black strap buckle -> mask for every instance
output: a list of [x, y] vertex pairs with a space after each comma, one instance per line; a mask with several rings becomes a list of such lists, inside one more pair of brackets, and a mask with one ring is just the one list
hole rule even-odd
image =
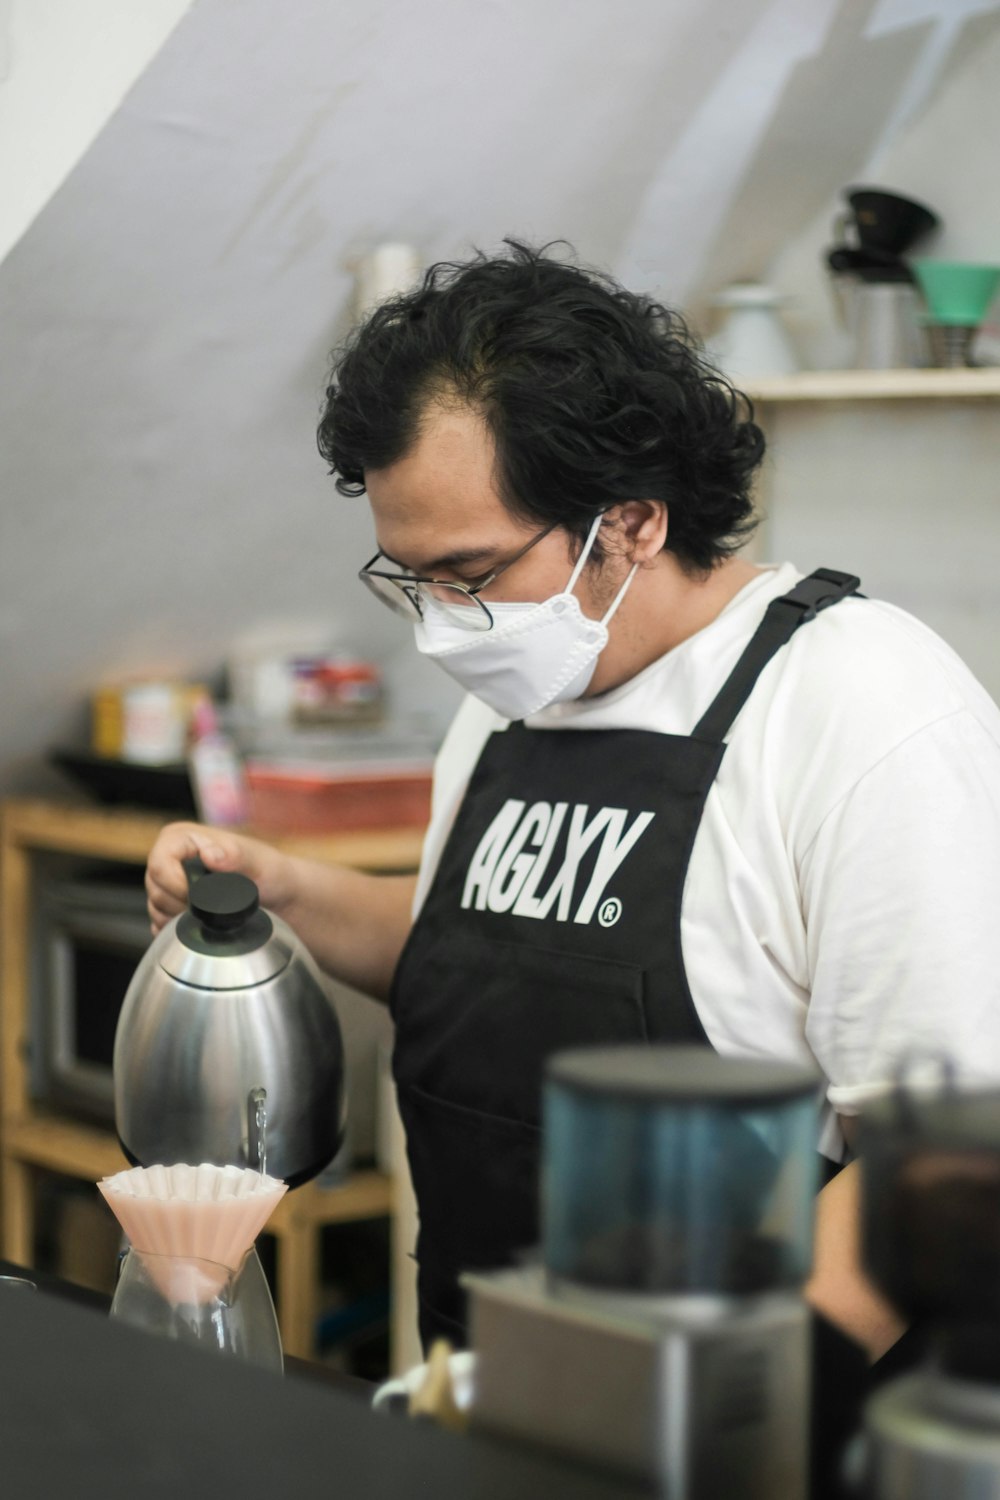
[[828, 569], [820, 568], [804, 579], [785, 595], [773, 602], [777, 604], [789, 604], [802, 610], [800, 624], [812, 620], [818, 612], [836, 603], [841, 599], [858, 591], [861, 581], [859, 577]]

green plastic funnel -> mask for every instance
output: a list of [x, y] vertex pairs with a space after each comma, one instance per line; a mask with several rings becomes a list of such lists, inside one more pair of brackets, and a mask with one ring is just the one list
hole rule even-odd
[[986, 265], [916, 257], [910, 263], [924, 296], [932, 321], [943, 324], [973, 326], [981, 322], [1000, 283], [1000, 266]]

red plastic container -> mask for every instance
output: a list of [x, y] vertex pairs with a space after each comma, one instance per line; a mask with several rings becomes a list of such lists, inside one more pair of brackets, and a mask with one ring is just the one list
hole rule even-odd
[[430, 767], [327, 770], [272, 767], [251, 761], [247, 767], [251, 823], [262, 830], [292, 833], [330, 833], [377, 829], [426, 827], [430, 817], [432, 776]]

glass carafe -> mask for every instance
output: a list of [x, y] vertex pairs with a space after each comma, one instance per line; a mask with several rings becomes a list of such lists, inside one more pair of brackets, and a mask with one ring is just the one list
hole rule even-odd
[[111, 1317], [148, 1332], [207, 1349], [280, 1373], [284, 1367], [276, 1314], [263, 1269], [255, 1250], [251, 1247], [235, 1271], [226, 1266], [193, 1257], [150, 1253], [131, 1248], [125, 1254], [111, 1307]]

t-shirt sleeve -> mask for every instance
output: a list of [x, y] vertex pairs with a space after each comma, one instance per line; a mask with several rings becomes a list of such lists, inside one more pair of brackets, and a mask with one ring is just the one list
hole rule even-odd
[[805, 1035], [829, 1081], [828, 1100], [840, 1114], [857, 1114], [866, 1100], [892, 1086], [902, 1068], [948, 1058], [962, 1082], [1000, 1082], [1000, 746], [972, 712], [960, 709], [914, 733], [873, 766], [827, 815], [799, 865], [811, 984]]

